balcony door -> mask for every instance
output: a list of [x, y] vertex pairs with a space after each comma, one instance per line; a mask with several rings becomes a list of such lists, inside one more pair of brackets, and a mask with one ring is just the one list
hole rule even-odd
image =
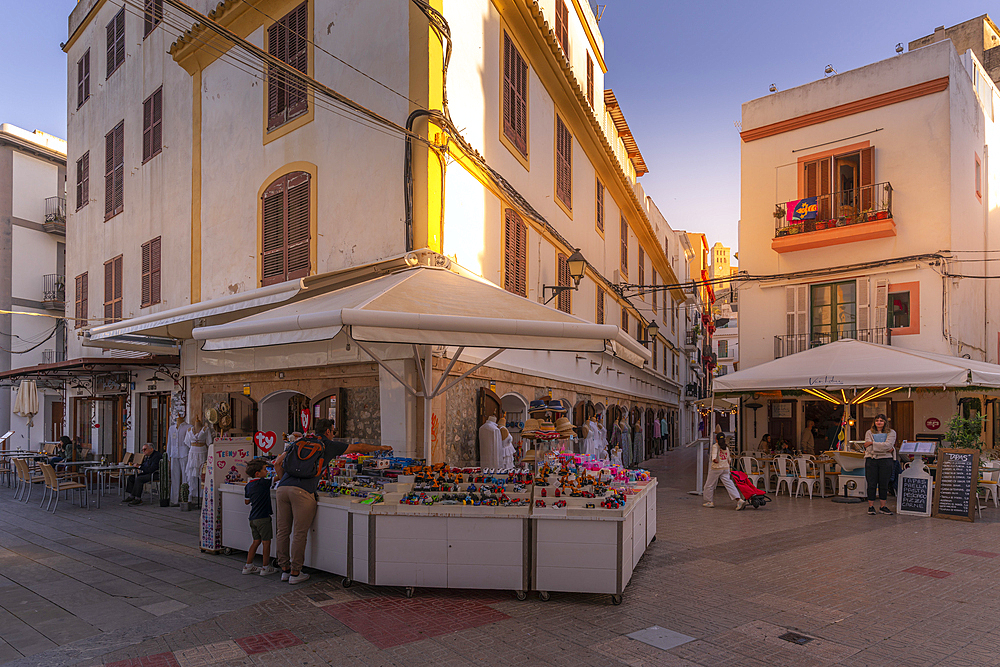
[[810, 333], [811, 332], [811, 346], [821, 345], [844, 338], [857, 338], [857, 285], [855, 280], [842, 282], [811, 285]]

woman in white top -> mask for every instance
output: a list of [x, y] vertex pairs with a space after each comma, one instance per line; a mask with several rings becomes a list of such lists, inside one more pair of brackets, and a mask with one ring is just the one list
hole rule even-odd
[[735, 509], [738, 511], [742, 509], [746, 503], [741, 497], [730, 475], [730, 453], [724, 432], [718, 432], [711, 448], [711, 461], [709, 473], [704, 488], [703, 495], [706, 502], [702, 505], [710, 508], [715, 506], [713, 501], [715, 489], [720, 479], [732, 499], [737, 501]]

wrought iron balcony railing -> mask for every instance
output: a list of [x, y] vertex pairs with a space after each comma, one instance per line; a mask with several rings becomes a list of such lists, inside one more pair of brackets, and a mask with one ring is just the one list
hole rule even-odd
[[[794, 234], [811, 232], [892, 218], [892, 187], [889, 182], [885, 182], [817, 196], [814, 203], [806, 200], [778, 203], [775, 208], [775, 238]], [[811, 216], [807, 219], [795, 220], [791, 218]], [[796, 206], [793, 210], [789, 211], [789, 206]], [[797, 208], [800, 215], [795, 216]]]
[[859, 329], [845, 326], [837, 329], [836, 335], [830, 332], [783, 335], [774, 337], [774, 358], [776, 359], [809, 349], [847, 338], [884, 345], [891, 345], [891, 330], [887, 328]]
[[49, 274], [43, 276], [43, 294], [42, 303], [45, 308], [51, 310], [63, 310], [65, 307], [65, 276], [57, 274]]
[[46, 232], [65, 236], [66, 224], [66, 202], [65, 198], [57, 197], [50, 197], [45, 199], [45, 219], [44, 228]]

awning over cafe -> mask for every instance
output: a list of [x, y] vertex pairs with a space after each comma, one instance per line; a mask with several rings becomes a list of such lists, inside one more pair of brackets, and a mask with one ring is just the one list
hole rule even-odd
[[713, 388], [719, 393], [817, 388], [828, 390], [865, 387], [943, 387], [952, 388], [975, 387], [1000, 388], [1000, 365], [957, 357], [845, 339], [804, 351], [740, 371], [715, 378]]

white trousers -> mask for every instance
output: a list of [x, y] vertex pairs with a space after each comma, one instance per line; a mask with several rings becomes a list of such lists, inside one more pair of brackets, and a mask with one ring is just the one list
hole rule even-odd
[[703, 495], [707, 502], [713, 502], [715, 489], [720, 478], [729, 495], [732, 500], [737, 500], [741, 497], [731, 477], [729, 469], [711, 469], [710, 467], [704, 488]]
[[189, 502], [201, 503], [201, 490], [200, 475], [202, 466], [205, 464], [207, 457], [207, 447], [191, 447], [188, 454], [185, 475], [185, 480], [189, 486]]
[[187, 457], [182, 457], [179, 456], [170, 458], [170, 505], [176, 505], [179, 501], [179, 490], [181, 485], [185, 480], [185, 472]]

